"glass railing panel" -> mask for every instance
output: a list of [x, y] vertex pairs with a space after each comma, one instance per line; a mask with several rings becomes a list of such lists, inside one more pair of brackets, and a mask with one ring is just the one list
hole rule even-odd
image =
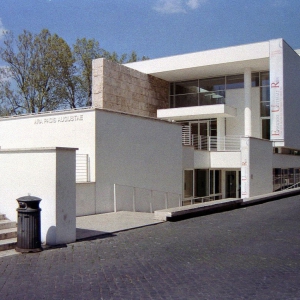
[[225, 104], [225, 91], [220, 91], [208, 92], [209, 91], [205, 92], [190, 94], [174, 95], [170, 96], [170, 107], [173, 108], [186, 107], [199, 106], [208, 105]]

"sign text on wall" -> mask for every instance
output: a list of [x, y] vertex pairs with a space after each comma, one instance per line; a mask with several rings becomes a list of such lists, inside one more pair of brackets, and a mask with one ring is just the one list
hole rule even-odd
[[35, 120], [34, 119], [34, 124], [38, 124], [36, 125], [43, 124], [60, 123], [72, 122], [83, 121], [83, 115], [76, 115], [74, 116], [65, 116], [53, 117], [43, 118], [39, 118]]

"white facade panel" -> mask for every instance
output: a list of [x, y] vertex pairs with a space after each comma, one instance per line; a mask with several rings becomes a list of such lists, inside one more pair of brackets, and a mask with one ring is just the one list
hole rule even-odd
[[269, 193], [273, 191], [273, 181], [272, 158], [272, 144], [270, 141], [251, 138], [250, 140], [249, 138], [250, 144], [249, 158], [250, 162], [249, 166], [250, 184], [250, 196], [257, 196], [257, 195]]
[[241, 153], [239, 152], [210, 152], [210, 168], [217, 169], [239, 169], [241, 166]]
[[[245, 106], [244, 99], [244, 88], [234, 89], [226, 90], [226, 104], [236, 108], [236, 117], [232, 118], [226, 118], [226, 135], [244, 136], [245, 119], [244, 118], [244, 110]], [[252, 87], [251, 90], [251, 114], [252, 132], [252, 136], [257, 138], [261, 137], [261, 131], [260, 108], [260, 91], [259, 87]]]
[[43, 114], [29, 115], [21, 117], [0, 118], [0, 145], [1, 149], [10, 148], [25, 148], [48, 147], [67, 147], [78, 148], [77, 153], [88, 154], [90, 158], [90, 180], [95, 181], [95, 112], [92, 110], [75, 110], [73, 111], [55, 112]]
[[300, 58], [296, 52], [288, 45], [283, 41], [283, 76], [284, 84], [283, 88], [284, 102], [284, 110], [283, 114], [284, 120], [284, 146], [290, 148], [296, 149], [300, 149], [300, 128], [299, 124], [300, 96]]
[[[178, 194], [182, 194], [182, 161], [181, 126], [177, 124], [137, 117], [130, 116], [123, 114], [113, 113], [97, 110], [96, 121], [96, 152], [97, 159], [96, 166], [96, 195], [97, 199], [96, 208], [96, 213], [109, 212], [114, 211], [114, 184], [159, 192], [168, 192]], [[165, 207], [163, 201], [161, 209]], [[119, 194], [118, 199], [121, 199]]]

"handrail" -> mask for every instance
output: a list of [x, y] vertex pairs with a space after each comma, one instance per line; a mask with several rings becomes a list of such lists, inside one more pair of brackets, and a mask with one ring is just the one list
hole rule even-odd
[[300, 182], [299, 182], [295, 183], [295, 184], [284, 189], [285, 190], [296, 188], [298, 188], [300, 186]]
[[132, 211], [136, 212], [137, 200], [137, 195], [136, 191], [139, 190], [145, 190], [149, 192], [150, 192], [150, 197], [151, 201], [148, 204], [150, 213], [153, 213], [154, 195], [155, 192], [159, 193], [164, 194], [164, 198], [165, 202], [164, 204], [165, 208], [168, 208], [168, 204], [170, 197], [170, 195], [176, 195], [177, 198], [178, 196], [178, 206], [182, 206], [181, 199], [182, 195], [177, 193], [152, 189], [147, 188], [143, 187], [139, 187], [127, 185], [122, 184], [114, 183], [114, 212], [117, 212], [117, 186], [124, 187], [126, 187], [132, 189]]
[[186, 132], [183, 132], [182, 137], [182, 141], [183, 145], [189, 145], [193, 146], [196, 150], [219, 151], [240, 151], [241, 149], [240, 143], [241, 137], [242, 136], [225, 136], [221, 137], [215, 136], [206, 136], [194, 134], [192, 134], [188, 137]]

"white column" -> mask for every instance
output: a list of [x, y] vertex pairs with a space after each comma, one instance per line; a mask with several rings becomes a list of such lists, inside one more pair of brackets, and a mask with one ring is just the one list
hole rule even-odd
[[220, 117], [218, 118], [217, 119], [217, 137], [218, 141], [217, 146], [217, 150], [220, 151], [224, 150], [225, 142], [225, 119], [224, 117]]
[[244, 110], [244, 132], [245, 136], [250, 136], [252, 135], [251, 128], [252, 130], [251, 119], [251, 69], [249, 68], [245, 68], [244, 75], [244, 99], [245, 103]]

